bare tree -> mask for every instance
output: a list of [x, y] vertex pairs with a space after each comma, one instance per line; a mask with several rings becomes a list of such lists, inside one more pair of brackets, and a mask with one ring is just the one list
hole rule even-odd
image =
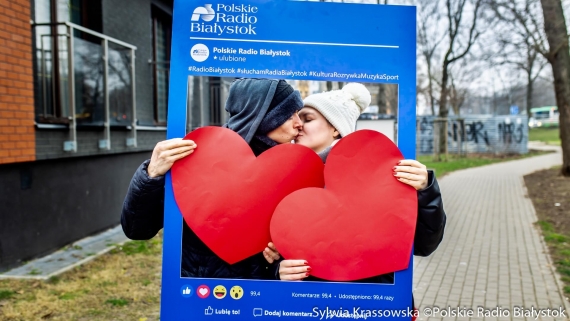
[[497, 39], [499, 43], [499, 50], [494, 54], [498, 59], [495, 63], [500, 65], [509, 64], [524, 72], [526, 77], [526, 105], [527, 115], [531, 115], [530, 109], [533, 107], [533, 90], [534, 84], [547, 63], [537, 48], [540, 48], [544, 42], [544, 37], [537, 19], [533, 18], [538, 15], [538, 0], [525, 0], [521, 1], [509, 0], [490, 0], [489, 5], [499, 20], [507, 25], [508, 31], [497, 35]]
[[454, 81], [453, 75], [450, 75], [450, 81], [451, 83], [448, 92], [449, 102], [455, 115], [460, 115], [461, 108], [465, 102], [466, 98], [468, 94], [468, 88], [462, 87]]
[[[480, 33], [477, 28], [477, 23], [480, 17], [480, 10], [482, 6], [483, 0], [446, 0], [446, 5], [448, 24], [447, 37], [448, 35], [448, 46], [443, 61], [442, 68], [441, 87], [439, 103], [439, 118], [447, 118], [449, 113], [448, 104], [448, 95], [449, 68], [455, 62], [465, 57], [469, 52], [480, 35]], [[440, 139], [438, 150], [447, 155], [447, 145], [445, 139]], [[447, 129], [445, 125], [439, 126], [439, 133], [438, 137], [446, 137], [447, 133]], [[464, 14], [467, 12], [472, 12], [472, 19], [466, 26], [464, 22]], [[440, 159], [439, 153], [435, 159]]]
[[449, 79], [449, 69], [450, 65], [466, 56], [481, 33], [477, 29], [477, 24], [482, 3], [482, 0], [476, 0], [473, 4], [473, 16], [469, 28], [467, 39], [463, 41], [460, 40], [461, 34], [464, 28], [463, 23], [463, 15], [467, 9], [465, 8], [468, 0], [446, 0], [447, 15], [448, 21], [448, 30], [449, 44], [443, 61], [442, 70], [439, 117], [448, 117], [447, 98], [447, 83]]
[[376, 103], [378, 107], [378, 113], [381, 114], [387, 114], [387, 103], [386, 90], [386, 85], [381, 83], [382, 84], [378, 84], [378, 92], [376, 96], [377, 100]]
[[446, 35], [439, 32], [439, 24], [441, 19], [440, 6], [440, 0], [417, 0], [419, 21], [418, 22], [418, 46], [421, 54], [425, 60], [427, 69], [427, 79], [428, 83], [426, 93], [429, 104], [431, 109], [432, 115], [436, 115], [435, 108], [436, 100], [434, 90], [434, 84], [433, 61], [434, 60], [437, 48], [444, 39]]
[[398, 86], [395, 84], [389, 84], [383, 83], [378, 85], [378, 91], [377, 97], [378, 113], [380, 114], [385, 114], [397, 116], [398, 112]]
[[563, 158], [563, 163], [561, 169], [562, 176], [570, 177], [570, 48], [568, 42], [568, 32], [561, 1], [559, 0], [541, 0], [544, 22], [544, 28], [547, 38], [549, 46], [549, 51], [540, 48], [536, 48], [543, 53], [551, 65], [553, 72], [557, 104], [559, 112], [559, 124]]

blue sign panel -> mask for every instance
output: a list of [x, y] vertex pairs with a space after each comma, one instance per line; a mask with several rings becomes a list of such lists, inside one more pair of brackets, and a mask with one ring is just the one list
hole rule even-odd
[[[175, 0], [174, 7], [167, 138], [182, 137], [186, 135], [188, 76], [264, 78], [299, 80], [397, 84], [398, 92], [397, 144], [406, 159], [415, 159], [416, 95], [416, 8], [411, 6], [398, 6], [291, 1], [247, 0], [238, 2], [226, 0], [212, 2]], [[164, 232], [163, 275], [161, 306], [161, 320], [254, 320], [280, 317], [321, 319], [340, 318], [374, 318], [411, 320], [412, 315], [412, 256], [407, 270], [394, 272], [394, 283], [326, 282], [197, 278], [181, 277], [183, 219], [173, 196], [170, 173], [166, 176]]]

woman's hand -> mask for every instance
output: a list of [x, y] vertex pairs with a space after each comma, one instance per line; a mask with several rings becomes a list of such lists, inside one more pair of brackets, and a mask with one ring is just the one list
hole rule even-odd
[[263, 254], [268, 263], [272, 264], [275, 261], [280, 259], [280, 257], [279, 253], [272, 242], [269, 242], [267, 247], [264, 249]]
[[147, 169], [148, 174], [152, 178], [165, 175], [167, 171], [171, 169], [175, 161], [192, 154], [197, 146], [192, 140], [184, 140], [181, 138], [176, 138], [158, 142], [153, 151], [150, 162]]
[[306, 261], [302, 260], [284, 260], [280, 262], [279, 269], [279, 273], [281, 281], [282, 280], [296, 281], [301, 280], [309, 276], [311, 269]]
[[398, 165], [394, 167], [394, 176], [401, 182], [409, 185], [413, 187], [418, 191], [422, 190], [426, 188], [428, 183], [428, 174], [426, 166], [417, 161], [413, 160], [401, 160]]

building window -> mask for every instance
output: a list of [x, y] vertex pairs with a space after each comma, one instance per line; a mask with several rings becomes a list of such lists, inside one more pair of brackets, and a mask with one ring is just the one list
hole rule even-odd
[[[70, 52], [74, 55], [76, 67], [75, 71], [76, 105], [75, 113], [79, 124], [83, 121], [93, 122], [94, 116], [101, 107], [101, 97], [100, 80], [102, 72], [98, 66], [94, 66], [101, 57], [100, 40], [76, 30], [74, 34], [75, 47], [70, 50], [68, 47], [66, 26], [56, 24], [68, 21], [98, 32], [102, 32], [101, 7], [100, 1], [77, 0], [34, 0], [34, 22], [40, 24], [50, 23], [51, 25], [34, 26], [33, 32], [35, 40], [34, 45], [35, 57], [34, 61], [35, 69], [35, 98], [37, 109], [38, 122], [57, 123], [68, 123], [70, 114], [69, 95], [69, 71], [68, 64]], [[96, 79], [94, 89], [86, 86], [83, 80], [92, 78]], [[83, 68], [90, 71], [88, 73], [82, 72]], [[91, 75], [95, 72], [95, 76]]]
[[152, 8], [152, 27], [153, 49], [153, 59], [152, 63], [153, 67], [154, 83], [154, 117], [157, 125], [166, 125], [168, 105], [169, 73], [170, 65], [170, 54], [172, 27], [172, 16], [153, 5]]
[[209, 77], [209, 96], [210, 126], [222, 126], [222, 113], [221, 88], [221, 77]]

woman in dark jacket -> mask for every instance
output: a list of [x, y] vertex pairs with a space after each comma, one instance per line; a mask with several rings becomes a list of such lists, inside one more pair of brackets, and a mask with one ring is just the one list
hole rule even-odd
[[[303, 126], [295, 142], [313, 149], [325, 163], [329, 153], [338, 140], [354, 131], [358, 117], [371, 102], [370, 92], [361, 84], [349, 83], [341, 90], [313, 95], [306, 98], [304, 102], [304, 107], [299, 113]], [[414, 240], [414, 255], [427, 256], [436, 250], [442, 239], [446, 222], [446, 217], [438, 183], [433, 172], [426, 170], [425, 166], [415, 160], [404, 160], [394, 168], [394, 175], [398, 180], [415, 188], [418, 196], [418, 214]], [[275, 265], [273, 258], [278, 256], [278, 250], [270, 243], [263, 253], [267, 261], [272, 261], [273, 277], [278, 280], [326, 281], [310, 275], [310, 263], [301, 258], [291, 259], [279, 258]], [[360, 283], [394, 283], [394, 272], [373, 277], [352, 281]], [[417, 310], [412, 295], [412, 305], [417, 315]], [[417, 319], [413, 316], [412, 321]]]
[[[278, 144], [291, 142], [298, 133], [301, 125], [297, 112], [303, 107], [300, 94], [284, 81], [263, 79], [240, 79], [231, 84], [225, 110], [230, 114], [229, 122], [223, 126], [234, 131], [244, 138], [256, 156]], [[153, 152], [152, 157], [141, 164], [132, 178], [124, 203], [121, 216], [122, 229], [128, 238], [136, 240], [146, 240], [154, 237], [163, 226], [164, 212], [165, 174], [176, 160], [190, 155], [196, 147], [196, 143], [186, 140], [174, 139], [158, 143]], [[234, 264], [230, 265], [214, 254], [196, 235], [187, 225], [183, 223], [181, 277], [189, 277], [263, 279], [273, 278], [272, 269], [261, 253]]]
[[[305, 99], [304, 106], [299, 115], [303, 122], [303, 126], [295, 142], [313, 149], [325, 163], [331, 149], [341, 137], [347, 136], [355, 130], [356, 121], [361, 112], [368, 107], [371, 99], [370, 94], [364, 85], [354, 83], [349, 83], [341, 90], [312, 95]], [[394, 170], [394, 175], [401, 182], [412, 186], [417, 190], [418, 200], [418, 214], [414, 242], [414, 255], [423, 256], [428, 256], [437, 248], [442, 239], [446, 220], [443, 204], [439, 187], [433, 172], [427, 170], [425, 166], [415, 160], [403, 160]], [[302, 280], [315, 281], [320, 279], [310, 276], [310, 262], [305, 262], [302, 257], [284, 260], [280, 260], [275, 267], [274, 275], [276, 279], [289, 280]], [[393, 283], [394, 275], [391, 273], [353, 282], [380, 283]], [[263, 254], [267, 256], [277, 256], [277, 251], [267, 248]]]

